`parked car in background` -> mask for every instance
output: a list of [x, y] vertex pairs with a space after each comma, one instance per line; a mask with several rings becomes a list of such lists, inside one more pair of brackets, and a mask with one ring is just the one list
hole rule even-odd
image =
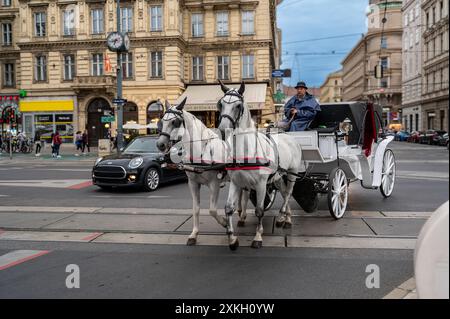
[[448, 150], [449, 146], [449, 138], [448, 133], [445, 133], [439, 141], [438, 145], [439, 144], [441, 146], [446, 146]]
[[145, 136], [134, 138], [120, 154], [114, 154], [98, 158], [93, 168], [92, 175], [93, 184], [105, 189], [110, 189], [113, 187], [135, 186], [140, 187], [147, 191], [153, 191], [157, 189], [161, 183], [176, 180], [186, 180], [187, 177], [184, 171], [179, 170], [175, 164], [167, 164], [163, 154], [160, 153], [156, 146], [157, 137]]
[[413, 143], [419, 143], [419, 141], [420, 135], [424, 132], [418, 131], [413, 131], [408, 138], [408, 140], [406, 141]]
[[406, 131], [399, 131], [395, 136], [394, 140], [397, 141], [407, 141], [410, 135], [410, 133]]
[[423, 144], [434, 145], [438, 145], [440, 140], [446, 132], [447, 131], [435, 130], [427, 130], [425, 133], [425, 134], [420, 135], [419, 140], [420, 143]]

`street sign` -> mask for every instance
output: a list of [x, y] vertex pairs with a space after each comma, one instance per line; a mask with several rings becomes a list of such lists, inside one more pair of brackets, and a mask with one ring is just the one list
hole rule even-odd
[[113, 116], [102, 116], [101, 118], [101, 122], [104, 123], [108, 123], [115, 122], [115, 117]]
[[283, 70], [279, 69], [277, 70], [273, 70], [272, 73], [272, 77], [276, 78], [291, 77], [291, 70], [289, 69], [285, 69]]
[[127, 100], [125, 99], [113, 99], [113, 104], [123, 104], [127, 103]]

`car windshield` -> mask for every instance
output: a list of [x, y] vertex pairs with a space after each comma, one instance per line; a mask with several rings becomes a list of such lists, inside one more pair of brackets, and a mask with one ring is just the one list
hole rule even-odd
[[132, 141], [126, 148], [123, 153], [159, 153], [159, 152], [156, 146], [156, 139], [152, 138], [137, 138]]

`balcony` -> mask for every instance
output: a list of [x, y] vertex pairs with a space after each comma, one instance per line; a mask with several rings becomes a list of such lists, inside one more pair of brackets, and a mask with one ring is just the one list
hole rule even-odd
[[76, 76], [72, 86], [74, 90], [78, 92], [86, 90], [92, 91], [95, 90], [104, 90], [108, 93], [112, 94], [115, 93], [116, 87], [116, 76], [108, 75], [104, 75], [102, 76]]

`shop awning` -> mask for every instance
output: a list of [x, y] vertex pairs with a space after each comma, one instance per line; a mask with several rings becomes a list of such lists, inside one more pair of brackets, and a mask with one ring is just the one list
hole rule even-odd
[[[187, 96], [186, 109], [188, 111], [217, 111], [217, 103], [224, 95], [221, 89], [220, 85], [193, 85], [187, 87], [186, 90], [179, 98], [176, 102], [176, 104], [180, 103]], [[260, 84], [246, 84], [246, 89], [244, 94], [244, 98], [250, 110], [260, 110], [264, 109], [267, 91], [267, 84], [264, 83]], [[226, 85], [229, 87], [234, 87], [239, 88], [239, 84]]]

